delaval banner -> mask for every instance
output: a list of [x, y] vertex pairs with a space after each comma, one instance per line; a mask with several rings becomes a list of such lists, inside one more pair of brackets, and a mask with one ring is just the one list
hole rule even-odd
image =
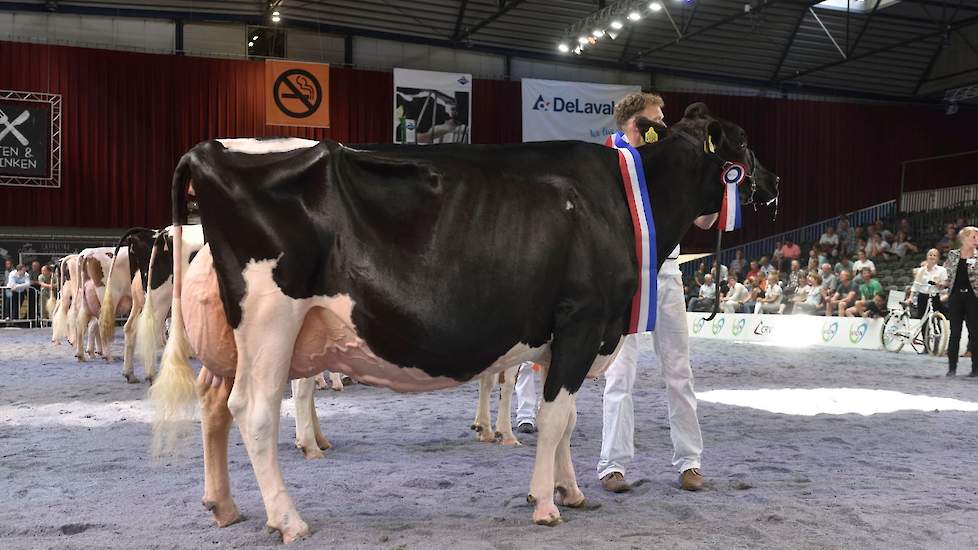
[[821, 346], [863, 349], [882, 349], [880, 334], [882, 327], [882, 319], [870, 319], [858, 317], [829, 317], [806, 315], [738, 314], [719, 314], [711, 321], [704, 320], [709, 314], [686, 312], [690, 337], [737, 341], [761, 342], [792, 347]]
[[642, 91], [639, 85], [614, 85], [530, 79], [522, 79], [522, 129], [524, 142], [555, 140], [579, 140], [600, 143], [617, 131], [613, 116], [614, 103], [627, 94]]
[[471, 74], [437, 72], [394, 68], [394, 118], [393, 123], [394, 143], [409, 144], [457, 143], [471, 143], [471, 125], [470, 121], [472, 86]]

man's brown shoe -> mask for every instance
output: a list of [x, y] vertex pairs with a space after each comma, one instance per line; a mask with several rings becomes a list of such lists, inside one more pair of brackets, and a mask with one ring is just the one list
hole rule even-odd
[[601, 478], [601, 482], [603, 486], [607, 491], [615, 493], [623, 493], [631, 490], [631, 486], [625, 481], [624, 476], [621, 472], [612, 472]]
[[703, 476], [702, 476], [697, 468], [686, 469], [681, 475], [680, 480], [681, 489], [689, 491], [698, 491], [702, 489], [705, 481]]

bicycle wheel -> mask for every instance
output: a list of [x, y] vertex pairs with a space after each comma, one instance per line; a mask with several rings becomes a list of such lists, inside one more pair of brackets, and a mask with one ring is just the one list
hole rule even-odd
[[940, 356], [946, 353], [949, 336], [949, 324], [944, 315], [939, 312], [934, 312], [927, 320], [925, 325], [926, 329], [925, 343], [928, 351], [931, 355]]
[[885, 317], [883, 326], [881, 332], [881, 344], [885, 350], [893, 352], [899, 352], [905, 344], [905, 336], [902, 334], [905, 333], [906, 320], [904, 315], [891, 312]]

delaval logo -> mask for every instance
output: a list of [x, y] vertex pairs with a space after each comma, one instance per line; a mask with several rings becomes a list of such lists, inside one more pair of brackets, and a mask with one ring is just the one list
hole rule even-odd
[[693, 330], [694, 334], [698, 334], [702, 329], [705, 323], [705, 319], [701, 317], [696, 319], [693, 324]]
[[837, 335], [838, 331], [838, 321], [827, 322], [823, 323], [821, 334], [823, 342], [830, 342]]
[[741, 334], [746, 324], [746, 319], [741, 319], [735, 323], [731, 327], [731, 332], [733, 336], [737, 336]]
[[864, 337], [868, 330], [868, 323], [864, 322], [851, 326], [849, 333], [849, 338], [851, 343], [856, 344], [860, 342]]
[[718, 318], [713, 321], [711, 329], [713, 335], [718, 335], [721, 331], [725, 323], [725, 318]]
[[469, 82], [467, 78], [464, 75], [457, 80], [457, 82], [463, 86], [465, 86]]
[[579, 98], [569, 98], [555, 97], [550, 101], [545, 100], [541, 94], [534, 103], [532, 110], [539, 110], [558, 113], [593, 114], [612, 115], [615, 103], [614, 102], [598, 103], [583, 101]]
[[773, 333], [773, 327], [770, 325], [765, 325], [763, 321], [759, 321], [755, 327], [753, 331], [755, 335], [769, 335]]

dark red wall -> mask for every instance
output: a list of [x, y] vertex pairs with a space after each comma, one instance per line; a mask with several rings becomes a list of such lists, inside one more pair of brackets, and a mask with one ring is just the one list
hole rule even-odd
[[[283, 135], [336, 140], [348, 143], [389, 142], [391, 138], [392, 74], [331, 67], [330, 90], [332, 128], [326, 130], [265, 126], [262, 93], [263, 66], [260, 62], [132, 53], [57, 46], [0, 42], [0, 89], [27, 90], [63, 94], [63, 172], [61, 189], [22, 189], [0, 186], [0, 225], [107, 227], [168, 224], [170, 176], [178, 156], [198, 141], [218, 137]], [[941, 110], [846, 103], [777, 100], [752, 97], [667, 93], [666, 120], [677, 120], [688, 103], [705, 100], [715, 114], [739, 123], [746, 129], [760, 161], [783, 177], [781, 211], [776, 222], [748, 211], [744, 228], [730, 242], [758, 237], [896, 197], [898, 192], [901, 160], [978, 148], [978, 115], [964, 112], [948, 117]], [[473, 140], [477, 143], [519, 142], [521, 138], [519, 82], [475, 80], [473, 94]], [[958, 167], [916, 171], [913, 179], [916, 188], [977, 182], [967, 162]], [[690, 242], [707, 246], [712, 240], [701, 232]]]

